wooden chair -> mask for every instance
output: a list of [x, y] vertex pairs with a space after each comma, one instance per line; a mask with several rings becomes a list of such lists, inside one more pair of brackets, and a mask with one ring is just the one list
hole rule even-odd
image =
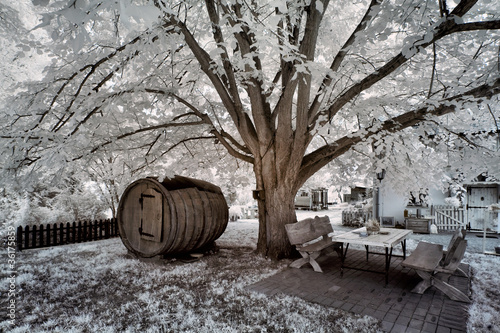
[[467, 276], [465, 272], [459, 268], [460, 263], [464, 256], [467, 245], [465, 238], [465, 230], [458, 229], [454, 234], [445, 252], [442, 245], [423, 242], [419, 242], [414, 252], [405, 260], [401, 263], [404, 267], [413, 268], [423, 280], [411, 291], [422, 295], [429, 287], [433, 286], [441, 291], [453, 300], [470, 303], [470, 299], [463, 292], [452, 286], [448, 282], [449, 277], [453, 274], [459, 274]]
[[320, 217], [316, 216], [315, 218], [310, 218], [294, 223], [285, 225], [286, 231], [291, 244], [294, 245], [302, 256], [302, 258], [296, 260], [290, 264], [290, 267], [299, 268], [305, 264], [309, 263], [316, 272], [323, 272], [316, 260], [322, 253], [325, 249], [330, 248], [334, 249], [340, 257], [340, 247], [343, 243], [335, 242], [333, 241], [329, 234], [334, 232], [328, 216]]

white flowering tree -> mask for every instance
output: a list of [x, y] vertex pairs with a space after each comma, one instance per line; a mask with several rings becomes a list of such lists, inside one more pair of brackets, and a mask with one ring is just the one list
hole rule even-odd
[[183, 168], [186, 173], [217, 167], [227, 172], [243, 164], [251, 165], [255, 179], [260, 224], [257, 251], [272, 258], [286, 257], [292, 252], [283, 225], [295, 221], [294, 198], [300, 187], [315, 173], [329, 164], [339, 175], [391, 169], [394, 179], [411, 178], [429, 166], [436, 167], [451, 155], [486, 165], [499, 156], [491, 140], [498, 133], [500, 78], [499, 71], [500, 5], [497, 1], [455, 0], [386, 0], [335, 1], [323, 0], [173, 0], [73, 1], [33, 0], [41, 14], [39, 28], [48, 33], [44, 46], [51, 45], [50, 62], [41, 81], [31, 83], [5, 105], [1, 121], [3, 170], [25, 173], [49, 167], [55, 169], [74, 163], [84, 164], [106, 151], [118, 154], [135, 170], [149, 170], [159, 163]]

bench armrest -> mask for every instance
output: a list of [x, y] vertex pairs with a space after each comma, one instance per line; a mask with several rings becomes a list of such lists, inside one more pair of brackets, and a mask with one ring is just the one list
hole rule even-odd
[[341, 243], [336, 242], [334, 241], [330, 238], [324, 238], [320, 240], [319, 241], [302, 246], [297, 246], [297, 250], [301, 251], [310, 252], [317, 252], [334, 245], [339, 247]]

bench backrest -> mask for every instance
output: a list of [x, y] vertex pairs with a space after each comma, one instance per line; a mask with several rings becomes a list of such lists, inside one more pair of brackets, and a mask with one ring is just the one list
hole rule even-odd
[[317, 216], [313, 218], [308, 218], [295, 223], [285, 225], [286, 230], [289, 240], [292, 245], [303, 244], [310, 241], [333, 232], [333, 229], [330, 223], [329, 217], [327, 216], [319, 217]]
[[[452, 260], [457, 260], [457, 253], [459, 256], [463, 246], [463, 242], [465, 242], [465, 246], [463, 249], [464, 253], [467, 242], [465, 240], [466, 233], [465, 229], [459, 228], [454, 233], [447, 248], [447, 252], [443, 259], [442, 266], [448, 266]], [[463, 258], [463, 252], [462, 254], [460, 260]], [[459, 249], [457, 248], [462, 247]]]

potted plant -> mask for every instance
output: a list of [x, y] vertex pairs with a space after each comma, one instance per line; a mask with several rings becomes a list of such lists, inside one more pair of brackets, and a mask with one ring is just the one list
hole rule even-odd
[[365, 224], [365, 225], [367, 232], [368, 235], [378, 234], [380, 230], [380, 224], [377, 220], [373, 219], [369, 219]]

